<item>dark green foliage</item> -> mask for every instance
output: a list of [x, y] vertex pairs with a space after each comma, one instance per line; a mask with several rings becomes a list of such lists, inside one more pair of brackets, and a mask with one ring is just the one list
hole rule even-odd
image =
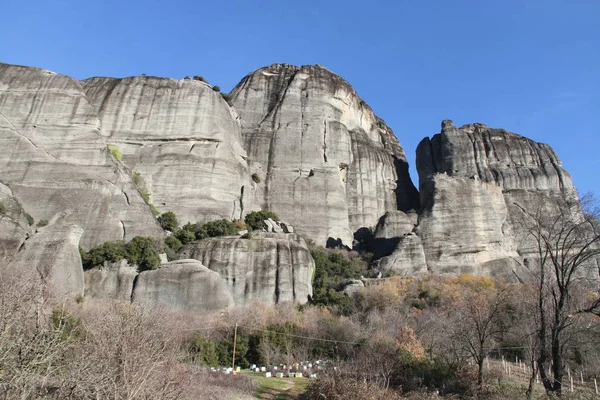
[[423, 386], [433, 389], [438, 389], [446, 393], [459, 393], [463, 392], [468, 388], [460, 387], [464, 384], [459, 379], [457, 375], [457, 368], [438, 358], [431, 359], [425, 358], [417, 358], [413, 355], [405, 350], [398, 350], [398, 360], [391, 383], [393, 387], [401, 387], [405, 391], [409, 391], [416, 390]]
[[199, 76], [197, 76], [197, 75], [193, 77], [193, 80], [202, 81], [202, 82], [206, 82], [207, 81], [203, 78], [205, 77]]
[[202, 365], [218, 368], [221, 365], [226, 365], [219, 360], [219, 355], [217, 351], [217, 344], [213, 341], [200, 334], [197, 334], [192, 338], [189, 350], [194, 361]]
[[178, 225], [178, 222], [175, 213], [169, 211], [160, 215], [157, 219], [159, 223], [163, 229], [169, 231], [174, 232]]
[[38, 221], [37, 225], [38, 227], [42, 227], [47, 226], [49, 222], [47, 221], [49, 220], [41, 220], [39, 221]]
[[183, 244], [182, 243], [178, 238], [173, 235], [166, 237], [164, 241], [166, 246], [170, 249], [171, 249], [176, 252], [181, 248]]
[[329, 250], [322, 247], [312, 246], [311, 253], [315, 262], [315, 272], [313, 284], [313, 296], [312, 303], [327, 306], [337, 306], [343, 310], [351, 302], [349, 297], [340, 292], [341, 286], [350, 279], [355, 279], [363, 275], [367, 265], [365, 261], [358, 256], [351, 258], [349, 253], [339, 250]]
[[34, 224], [34, 219], [30, 214], [26, 213], [25, 212], [25, 217], [27, 222], [30, 226]]
[[263, 229], [263, 221], [270, 218], [275, 221], [279, 221], [279, 218], [274, 212], [266, 210], [261, 211], [254, 211], [246, 215], [245, 222], [249, 230]]
[[1, 201], [0, 204], [0, 214], [4, 214], [6, 212], [6, 208], [4, 204]]
[[212, 88], [212, 90], [216, 92], [220, 92], [220, 87], [218, 85], [214, 85]]
[[169, 261], [175, 260], [177, 251], [182, 247], [182, 243], [181, 242], [178, 238], [173, 235], [169, 236], [167, 236], [164, 241], [165, 247], [165, 252]]
[[195, 229], [195, 225], [189, 224], [189, 223], [185, 226], [175, 231], [174, 236], [180, 241], [182, 245], [185, 245], [195, 240], [196, 238]]
[[109, 241], [93, 248], [89, 252], [85, 252], [81, 247], [80, 252], [82, 258], [83, 268], [87, 270], [94, 267], [103, 265], [105, 261], [110, 262], [116, 262], [127, 258], [127, 249], [124, 241]]
[[102, 266], [105, 262], [116, 262], [125, 259], [131, 264], [137, 264], [139, 271], [154, 269], [160, 264], [160, 258], [158, 254], [161, 250], [161, 244], [155, 238], [136, 236], [128, 244], [123, 241], [109, 241], [93, 248], [88, 253], [80, 247], [80, 253], [82, 260], [83, 268], [86, 270], [98, 266]]
[[228, 236], [237, 235], [237, 228], [233, 222], [225, 219], [221, 219], [219, 220], [211, 221], [204, 224], [196, 231], [196, 239], [204, 239], [209, 237]]
[[157, 240], [153, 238], [137, 236], [132, 239], [127, 245], [127, 258], [130, 263], [138, 265], [138, 271], [142, 271], [155, 269], [160, 263], [160, 258], [157, 252], [160, 250], [160, 246]]

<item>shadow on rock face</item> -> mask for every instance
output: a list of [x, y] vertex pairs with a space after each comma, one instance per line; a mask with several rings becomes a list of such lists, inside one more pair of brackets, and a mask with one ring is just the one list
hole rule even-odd
[[335, 239], [331, 237], [329, 237], [326, 243], [326, 248], [331, 249], [339, 249], [350, 250], [349, 246], [344, 245], [342, 239], [339, 238]]

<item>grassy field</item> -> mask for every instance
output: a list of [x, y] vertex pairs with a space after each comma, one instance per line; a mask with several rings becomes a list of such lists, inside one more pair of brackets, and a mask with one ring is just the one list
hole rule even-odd
[[294, 400], [298, 399], [300, 394], [304, 392], [308, 383], [308, 379], [304, 378], [266, 378], [260, 374], [249, 372], [243, 372], [253, 378], [260, 385], [254, 394], [255, 398], [265, 400]]

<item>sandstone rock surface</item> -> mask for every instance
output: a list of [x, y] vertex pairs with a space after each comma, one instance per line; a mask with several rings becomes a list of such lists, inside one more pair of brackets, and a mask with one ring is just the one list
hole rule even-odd
[[134, 281], [138, 274], [136, 267], [128, 265], [127, 260], [121, 260], [123, 261], [84, 271], [85, 285], [85, 296], [98, 299], [99, 298], [111, 299], [129, 302], [132, 296]]
[[250, 209], [252, 204], [250, 175], [240, 135], [240, 126], [235, 112], [220, 95], [204, 82], [187, 79], [179, 80], [145, 76], [122, 78], [90, 78], [82, 82], [83, 89], [99, 118], [99, 123], [106, 142], [118, 148], [122, 155], [123, 162], [137, 174], [141, 185], [150, 193], [152, 202], [161, 211], [174, 211], [182, 221], [201, 222], [220, 218], [235, 219], [242, 218], [244, 208]]
[[351, 246], [353, 232], [364, 226], [373, 226], [386, 211], [418, 208], [418, 195], [408, 175], [408, 165], [401, 146], [391, 130], [358, 96], [349, 83], [320, 65], [298, 67], [285, 64], [275, 64], [250, 73], [231, 92], [232, 103], [240, 116], [244, 145], [248, 154], [251, 172], [261, 178], [256, 190], [256, 206], [271, 210], [294, 225], [296, 232], [309, 236], [319, 244], [325, 244], [328, 238], [341, 239], [345, 245]]
[[84, 230], [77, 226], [50, 226], [40, 229], [37, 233], [26, 241], [21, 249], [11, 262], [4, 266], [0, 266], [1, 272], [16, 275], [23, 271], [29, 276], [31, 271], [37, 271], [37, 275], [58, 300], [75, 300], [77, 296], [84, 296], [84, 279], [79, 250], [79, 243]]
[[81, 243], [85, 248], [108, 240], [127, 239], [137, 235], [160, 235], [160, 229], [148, 207], [132, 184], [130, 178], [108, 153], [96, 111], [88, 101], [79, 82], [69, 77], [37, 68], [0, 64], [0, 146], [3, 150], [0, 154], [1, 183], [10, 190], [12, 196], [20, 205], [22, 209], [36, 220], [60, 221], [64, 226], [76, 224], [84, 230]]
[[229, 307], [233, 307], [234, 302], [226, 282], [218, 273], [210, 270], [196, 260], [189, 260], [183, 259], [163, 264], [157, 269], [140, 273], [135, 284], [133, 296], [133, 303], [148, 309], [152, 309], [164, 307], [172, 311], [180, 311], [192, 313], [211, 311], [219, 311]]
[[179, 253], [179, 257], [199, 260], [211, 270], [217, 272], [226, 282], [232, 294], [236, 305], [244, 305], [256, 300], [269, 304], [291, 301], [305, 303], [312, 294], [312, 277], [314, 270], [314, 262], [303, 239], [295, 234], [265, 233], [261, 235], [255, 234], [252, 239], [242, 239], [234, 237], [211, 238], [187, 244]]

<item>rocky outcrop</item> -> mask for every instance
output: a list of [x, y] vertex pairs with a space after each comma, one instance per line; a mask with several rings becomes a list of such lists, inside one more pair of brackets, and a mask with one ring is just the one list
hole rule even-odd
[[250, 175], [240, 135], [240, 126], [235, 112], [220, 95], [204, 82], [187, 79], [178, 80], [158, 77], [139, 76], [121, 79], [111, 78], [90, 78], [82, 82], [83, 89], [99, 118], [100, 129], [106, 143], [116, 147], [122, 155], [122, 161], [135, 172], [137, 183], [149, 192], [152, 203], [161, 211], [174, 211], [182, 221], [201, 222], [220, 218], [241, 219], [244, 210], [252, 207], [252, 191], [250, 183]]
[[97, 299], [111, 299], [128, 302], [131, 301], [135, 279], [138, 274], [136, 267], [128, 265], [126, 259], [119, 262], [98, 268], [93, 268], [84, 272], [85, 286], [85, 296]]
[[160, 235], [161, 231], [148, 207], [132, 183], [129, 175], [111, 156], [107, 150], [105, 140], [96, 111], [88, 101], [79, 83], [72, 78], [41, 69], [4, 64], [0, 64], [0, 146], [3, 150], [0, 154], [1, 183], [6, 187], [21, 209], [32, 216], [35, 221], [44, 220], [64, 226], [79, 225], [83, 230], [81, 243], [85, 248], [108, 240], [127, 239], [137, 235]]
[[244, 239], [233, 237], [225, 237], [206, 239], [188, 244], [178, 253], [181, 259], [196, 259], [213, 271], [217, 272], [227, 283], [236, 305], [246, 305], [257, 299], [269, 305], [289, 301], [305, 303], [312, 294], [312, 277], [314, 270], [314, 262], [303, 239], [296, 234], [254, 233], [251, 239]]
[[257, 178], [256, 205], [273, 211], [293, 224], [297, 232], [311, 237], [316, 243], [325, 244], [329, 238], [342, 241], [346, 246], [351, 246], [354, 231], [366, 226], [373, 226], [386, 211], [418, 208], [418, 195], [408, 175], [408, 166], [401, 146], [391, 130], [359, 97], [347, 82], [320, 65], [299, 67], [283, 64], [275, 64], [250, 73], [232, 91], [231, 98], [240, 118], [245, 147], [248, 154], [251, 171]]
[[42, 228], [32, 237], [25, 242], [22, 248], [10, 263], [0, 266], [0, 272], [18, 276], [22, 271], [28, 276], [32, 276], [31, 271], [35, 271], [37, 276], [41, 279], [47, 289], [59, 300], [75, 300], [77, 296], [84, 296], [84, 279], [79, 250], [79, 242], [84, 230], [77, 226], [54, 226]]
[[195, 313], [202, 311], [219, 311], [235, 305], [226, 281], [217, 273], [208, 269], [198, 261], [182, 259], [164, 264], [157, 269], [140, 273], [136, 281], [133, 294], [133, 303], [148, 309], [165, 308], [171, 311]]
[[432, 272], [474, 273], [484, 275], [497, 275], [520, 280], [527, 279], [529, 275], [521, 257], [526, 250], [517, 238], [522, 227], [514, 213], [514, 203], [519, 202], [519, 207], [532, 212], [544, 202], [552, 201], [563, 202], [576, 196], [570, 177], [562, 167], [559, 159], [548, 145], [535, 142], [524, 137], [501, 129], [493, 129], [481, 124], [471, 124], [456, 128], [451, 121], [443, 121], [441, 133], [425, 139], [418, 145], [417, 154], [421, 201], [423, 209], [416, 232], [422, 240], [428, 268]]

